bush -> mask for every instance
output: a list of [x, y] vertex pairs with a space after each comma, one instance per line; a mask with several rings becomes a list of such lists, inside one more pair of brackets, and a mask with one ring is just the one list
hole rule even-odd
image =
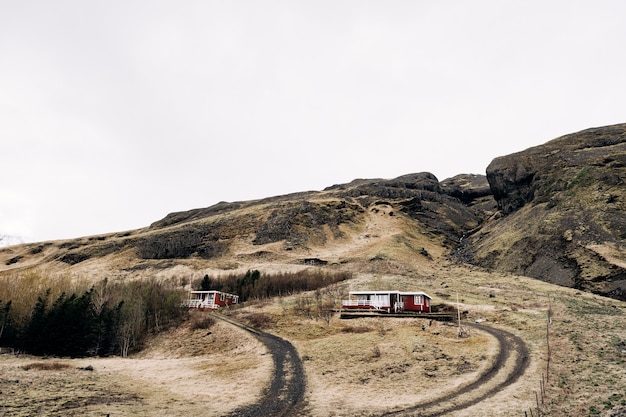
[[200, 312], [190, 315], [190, 330], [205, 330], [211, 328], [215, 324], [216, 320], [211, 316], [205, 313]]
[[373, 331], [373, 329], [369, 327], [365, 326], [353, 326], [355, 327], [349, 326], [351, 327], [345, 327], [341, 329], [342, 334], [343, 333], [354, 333], [358, 334], [361, 333], [365, 333]]
[[21, 368], [28, 371], [32, 369], [37, 370], [60, 370], [69, 368], [70, 366], [69, 364], [58, 362], [35, 362], [21, 366]]
[[263, 313], [253, 313], [246, 316], [245, 319], [249, 326], [259, 329], [266, 329], [272, 326], [273, 323], [272, 318], [269, 314]]

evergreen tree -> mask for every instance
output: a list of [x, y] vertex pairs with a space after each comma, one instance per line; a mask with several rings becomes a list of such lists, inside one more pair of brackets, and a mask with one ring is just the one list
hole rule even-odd
[[205, 275], [202, 280], [201, 283], [200, 287], [200, 291], [208, 291], [212, 289], [212, 282], [211, 278], [207, 275]]
[[0, 300], [0, 345], [6, 345], [10, 346], [14, 344], [15, 330], [11, 318], [11, 310], [12, 302], [10, 300], [3, 305], [2, 300]]
[[46, 311], [50, 290], [48, 289], [43, 297], [39, 296], [36, 303], [31, 317], [29, 321], [26, 325], [22, 335], [18, 341], [18, 347], [27, 352], [40, 355], [45, 353], [45, 346], [42, 342], [41, 336], [44, 330], [47, 326], [46, 319]]

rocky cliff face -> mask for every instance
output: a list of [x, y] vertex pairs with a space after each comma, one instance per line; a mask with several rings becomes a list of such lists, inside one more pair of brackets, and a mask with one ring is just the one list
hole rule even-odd
[[504, 217], [490, 222], [470, 239], [466, 248], [472, 255], [473, 262], [491, 268], [519, 273], [544, 280], [626, 300], [626, 249], [624, 245], [626, 236], [626, 124], [590, 129], [558, 138], [539, 146], [514, 154], [497, 158], [487, 167], [487, 177], [498, 208]]
[[623, 186], [623, 170], [626, 165], [626, 123], [607, 127], [589, 129], [581, 132], [560, 137], [545, 144], [517, 153], [494, 159], [486, 170], [488, 180], [499, 208], [505, 213], [510, 213], [528, 203], [544, 202], [571, 188], [595, 182], [606, 187]]

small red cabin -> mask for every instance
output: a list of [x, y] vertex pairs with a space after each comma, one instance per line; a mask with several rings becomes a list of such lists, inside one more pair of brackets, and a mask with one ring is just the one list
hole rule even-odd
[[196, 308], [200, 310], [216, 310], [222, 307], [238, 303], [239, 296], [215, 290], [211, 290], [207, 291], [191, 291], [190, 298], [184, 302], [185, 307]]
[[403, 311], [424, 312], [431, 313], [431, 297], [423, 292], [400, 292], [399, 295], [401, 300]]
[[342, 300], [342, 308], [346, 310], [353, 310], [368, 309], [387, 312], [387, 313], [414, 312], [420, 312], [431, 313], [431, 297], [423, 292], [402, 292], [394, 290], [384, 290], [382, 291], [351, 291], [349, 294], [349, 300]]

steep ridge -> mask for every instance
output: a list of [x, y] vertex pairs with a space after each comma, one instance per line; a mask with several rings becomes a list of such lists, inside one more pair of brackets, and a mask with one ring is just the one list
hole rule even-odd
[[261, 262], [289, 265], [301, 264], [314, 256], [329, 256], [328, 248], [333, 248], [333, 262], [342, 263], [358, 262], [382, 255], [390, 259], [417, 255], [427, 258], [447, 254], [466, 232], [479, 226], [487, 217], [485, 207], [495, 208], [484, 176], [459, 176], [441, 183], [431, 173], [416, 173], [389, 180], [380, 179], [356, 180], [350, 183], [331, 186], [324, 190], [298, 193], [245, 202], [219, 203], [211, 207], [170, 214], [146, 228], [126, 232], [68, 240], [23, 245], [0, 251], [0, 269], [7, 271], [21, 271], [43, 266], [48, 270], [103, 277], [175, 276], [185, 267], [187, 272], [257, 267]]
[[589, 129], [552, 140], [543, 145], [510, 155], [497, 158], [487, 167], [487, 177], [499, 210], [503, 217], [490, 220], [464, 244], [464, 253], [474, 263], [488, 268], [515, 273], [620, 299], [626, 301], [626, 248], [624, 244], [626, 237], [626, 124]]

